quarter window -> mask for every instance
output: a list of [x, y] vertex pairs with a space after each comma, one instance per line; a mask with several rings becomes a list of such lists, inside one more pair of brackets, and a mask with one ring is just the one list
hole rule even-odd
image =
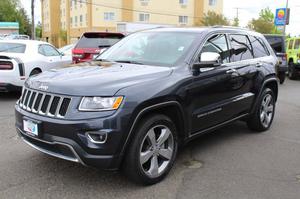
[[230, 36], [231, 48], [232, 46], [231, 55], [231, 61], [235, 62], [249, 59], [253, 59], [252, 50], [248, 37], [245, 35], [232, 35]]
[[202, 49], [201, 53], [206, 52], [212, 52], [220, 54], [220, 56], [223, 64], [224, 63], [228, 63], [229, 61], [230, 53], [227, 42], [226, 36], [222, 34], [218, 35], [216, 35], [208, 39], [204, 45]]
[[267, 51], [266, 47], [261, 39], [261, 38], [253, 36], [251, 36], [249, 37], [253, 48], [253, 53], [255, 58], [257, 58], [267, 56], [269, 55], [268, 50]]

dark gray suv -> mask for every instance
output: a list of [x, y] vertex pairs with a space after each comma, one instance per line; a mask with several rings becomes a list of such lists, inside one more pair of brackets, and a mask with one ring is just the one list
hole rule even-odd
[[153, 184], [162, 180], [170, 172], [176, 157], [178, 146], [187, 143], [195, 137], [214, 130], [237, 120], [244, 120], [251, 130], [261, 132], [270, 128], [274, 116], [278, 90], [278, 85], [275, 71], [276, 57], [269, 44], [261, 34], [242, 29], [223, 27], [210, 27], [208, 28], [163, 28], [139, 32], [128, 36], [107, 50], [93, 61], [61, 69], [57, 69], [29, 78], [26, 82], [20, 99], [15, 106], [16, 126], [19, 135], [29, 145], [47, 154], [85, 165], [112, 170], [122, 168], [129, 178], [142, 184]]

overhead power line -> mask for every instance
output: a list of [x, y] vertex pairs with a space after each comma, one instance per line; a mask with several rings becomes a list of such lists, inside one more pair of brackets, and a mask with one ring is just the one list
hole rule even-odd
[[[96, 6], [98, 6], [108, 8], [123, 10], [128, 11], [143, 13], [149, 14], [153, 14], [165, 16], [169, 16], [178, 17], [183, 15], [179, 15], [166, 13], [156, 12], [144, 10], [140, 10], [127, 8], [114, 6], [108, 5], [97, 3], [93, 3], [89, 2], [86, 0], [72, 0], [72, 2], [76, 2], [90, 4]], [[183, 16], [185, 16], [190, 17], [188, 18], [200, 19], [203, 17], [198, 17], [186, 15]]]

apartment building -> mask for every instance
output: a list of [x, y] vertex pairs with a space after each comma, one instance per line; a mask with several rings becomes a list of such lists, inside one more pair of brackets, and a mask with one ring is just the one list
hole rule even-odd
[[193, 26], [200, 21], [204, 14], [210, 11], [214, 11], [218, 13], [222, 13], [223, 7], [223, 0], [41, 0], [42, 10], [43, 39], [57, 46], [60, 46], [77, 41], [83, 32], [90, 31], [116, 31], [116, 24], [119, 22], [134, 22], [145, 23], [162, 24], [178, 26]]

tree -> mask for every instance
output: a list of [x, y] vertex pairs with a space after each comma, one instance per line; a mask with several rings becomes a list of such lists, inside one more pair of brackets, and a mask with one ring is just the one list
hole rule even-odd
[[212, 26], [217, 25], [230, 25], [229, 21], [224, 15], [220, 14], [217, 13], [212, 11], [208, 11], [204, 16], [202, 20], [199, 22], [201, 23], [197, 22], [196, 25]]
[[36, 39], [40, 39], [42, 36], [42, 26], [40, 22], [39, 21], [35, 28], [35, 33]]
[[25, 9], [20, 6], [19, 0], [0, 0], [0, 21], [5, 22], [18, 22], [19, 24], [19, 33], [22, 34], [31, 35], [31, 24], [29, 20], [28, 16], [25, 10]]
[[34, 0], [31, 0], [31, 24], [32, 26], [31, 27], [32, 39], [35, 39], [35, 30], [34, 26], [35, 28], [34, 15]]
[[235, 17], [233, 21], [233, 24], [231, 25], [235, 26], [239, 26], [239, 18]]
[[252, 19], [248, 24], [248, 28], [254, 30], [263, 34], [270, 34], [279, 33], [274, 24], [274, 15], [270, 8], [264, 8], [266, 9], [262, 9], [259, 14], [259, 18], [257, 19]]

